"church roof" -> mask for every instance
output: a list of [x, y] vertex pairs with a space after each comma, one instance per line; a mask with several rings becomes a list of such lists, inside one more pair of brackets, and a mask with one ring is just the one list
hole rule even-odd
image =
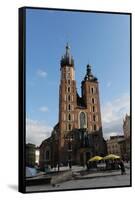
[[78, 92], [77, 95], [77, 106], [80, 107], [84, 107], [85, 109], [86, 106], [83, 98], [79, 96]]

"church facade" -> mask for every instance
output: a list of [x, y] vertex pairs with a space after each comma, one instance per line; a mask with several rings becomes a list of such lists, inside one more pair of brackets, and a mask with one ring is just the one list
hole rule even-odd
[[75, 67], [74, 60], [71, 54], [69, 45], [67, 43], [66, 47], [66, 51], [60, 62], [60, 75], [59, 98], [59, 120], [57, 125], [55, 126], [47, 145], [43, 145], [46, 141], [46, 140], [42, 142], [41, 147], [44, 146], [44, 150], [40, 150], [44, 153], [40, 153], [42, 162], [45, 157], [45, 147], [46, 149], [48, 144], [50, 151], [50, 160], [48, 160], [48, 163], [53, 163], [54, 164], [53, 160], [56, 160], [53, 156], [54, 154], [53, 150], [50, 146], [50, 141], [52, 141], [54, 147], [56, 143], [55, 151], [57, 151], [57, 157], [56, 155], [58, 161], [54, 161], [60, 164], [66, 165], [69, 163], [76, 164], [80, 164], [84, 165], [90, 157], [95, 155], [99, 155], [103, 156], [106, 152], [106, 147], [105, 142], [103, 138], [102, 126], [100, 106], [99, 90], [99, 86], [98, 79], [93, 75], [91, 67], [89, 64], [86, 67], [86, 73], [84, 78], [81, 83], [81, 96], [78, 94], [76, 85], [75, 74]]

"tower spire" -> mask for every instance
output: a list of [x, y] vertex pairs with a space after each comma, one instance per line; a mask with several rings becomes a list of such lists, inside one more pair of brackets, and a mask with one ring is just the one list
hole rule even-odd
[[71, 56], [70, 51], [70, 47], [68, 43], [66, 45], [66, 54], [65, 54], [67, 58], [70, 58]]
[[87, 64], [86, 69], [86, 74], [84, 80], [93, 81], [97, 81], [97, 78], [93, 76], [91, 68], [93, 67], [89, 64]]
[[74, 64], [74, 61], [72, 56], [71, 55], [70, 51], [70, 47], [68, 43], [66, 45], [66, 51], [64, 55], [63, 57], [62, 55], [61, 63], [61, 67], [66, 66], [64, 65], [68, 66], [72, 66], [73, 68]]
[[91, 65], [88, 64], [87, 67], [87, 74], [86, 72], [87, 76], [89, 76], [91, 75]]

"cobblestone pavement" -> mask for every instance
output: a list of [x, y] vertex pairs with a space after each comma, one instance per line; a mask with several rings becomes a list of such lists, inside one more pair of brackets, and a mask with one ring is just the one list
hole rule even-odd
[[100, 174], [99, 178], [98, 175], [94, 178], [95, 177], [91, 177], [88, 175], [84, 176], [81, 178], [77, 180], [72, 180], [64, 182], [58, 184], [54, 187], [51, 185], [44, 185], [34, 186], [30, 186], [26, 188], [26, 191], [30, 192], [35, 191], [43, 191], [60, 190], [72, 189], [89, 188], [107, 187], [118, 186], [130, 186], [130, 171], [128, 168], [126, 171], [126, 175], [121, 175], [119, 170], [117, 173], [110, 172], [110, 174], [105, 176]]

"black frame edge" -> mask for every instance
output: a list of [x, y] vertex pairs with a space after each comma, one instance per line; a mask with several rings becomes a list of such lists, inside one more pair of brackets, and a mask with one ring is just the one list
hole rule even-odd
[[37, 10], [38, 9], [43, 10], [47, 10], [62, 11], [68, 11], [73, 12], [71, 11], [76, 12], [88, 12], [89, 14], [89, 12], [93, 13], [98, 12], [96, 13], [109, 14], [117, 14], [130, 15], [131, 13], [132, 12], [127, 12], [113, 11], [108, 11], [94, 10], [84, 10], [82, 9], [83, 10], [79, 9], [75, 8], [77, 9], [67, 8], [59, 8], [51, 7], [53, 8], [49, 7], [36, 7], [32, 6], [34, 7], [29, 6], [25, 6], [21, 8], [28, 9], [33, 9]]
[[25, 193], [25, 171], [25, 39], [26, 41], [25, 34], [25, 21], [26, 9], [24, 8], [19, 8], [19, 71], [18, 69], [19, 75], [19, 88], [18, 86], [19, 101], [18, 106], [19, 104], [19, 131], [18, 129], [19, 135], [18, 137], [19, 141], [19, 149], [18, 157], [19, 155], [18, 162], [19, 166], [18, 183], [18, 191], [22, 193]]

